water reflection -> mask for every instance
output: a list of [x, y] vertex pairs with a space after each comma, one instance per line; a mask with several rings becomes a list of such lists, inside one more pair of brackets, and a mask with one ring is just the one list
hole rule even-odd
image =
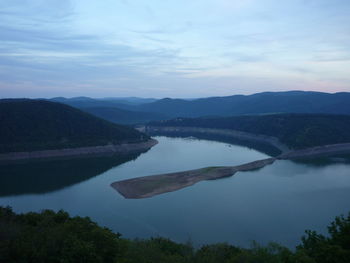
[[[143, 199], [126, 199], [116, 193], [110, 184], [117, 181], [157, 174], [189, 170], [209, 166], [224, 166], [237, 165], [256, 160], [267, 158], [265, 154], [243, 147], [216, 142], [202, 140], [158, 137], [159, 144], [140, 156], [135, 160], [119, 165], [115, 163], [108, 165], [99, 164], [100, 170], [95, 172], [89, 179], [53, 192], [42, 194], [25, 194], [13, 196], [0, 197], [0, 205], [5, 206], [10, 205], [18, 213], [48, 209], [58, 210], [64, 209], [74, 216], [88, 216], [101, 225], [123, 234], [126, 238], [148, 238], [152, 236], [163, 236], [179, 242], [193, 241], [194, 246], [225, 241], [237, 246], [249, 247], [253, 239], [264, 245], [271, 241], [276, 241], [291, 248], [300, 242], [300, 238], [306, 229], [311, 229], [324, 234], [328, 224], [338, 215], [348, 213], [350, 196], [350, 164], [336, 162], [331, 165], [319, 166], [303, 164], [288, 160], [280, 160], [258, 171], [237, 172], [234, 176], [223, 180], [203, 181], [192, 186], [181, 190]], [[12, 185], [4, 186], [3, 169], [0, 173], [0, 186], [3, 196], [6, 188], [13, 188], [5, 194], [32, 193], [44, 179], [35, 179], [32, 170], [23, 169], [21, 176], [14, 178]], [[69, 169], [71, 176], [83, 176], [93, 170], [97, 162], [81, 160], [81, 165], [77, 165], [74, 172]], [[59, 168], [49, 166], [45, 175], [49, 176]], [[19, 182], [24, 181], [26, 176], [30, 178], [21, 184], [22, 189], [14, 191], [14, 187]], [[45, 186], [55, 190], [59, 187], [51, 187], [50, 176]], [[68, 172], [57, 172], [56, 181]], [[41, 173], [43, 178], [45, 173], [38, 168], [34, 173]], [[24, 191], [23, 188], [29, 181], [32, 185]], [[44, 188], [38, 189], [44, 193], [50, 191]], [[107, 167], [116, 165], [104, 173]]]
[[55, 191], [81, 182], [87, 180], [123, 163], [136, 159], [141, 154], [131, 154], [133, 155], [117, 156], [106, 156], [68, 159], [33, 161], [31, 162], [7, 164], [0, 165], [0, 196], [4, 196], [45, 193]]
[[340, 155], [336, 155], [321, 157], [312, 158], [298, 159], [294, 159], [291, 161], [297, 164], [304, 164], [308, 166], [321, 167], [323, 167], [336, 164], [350, 164], [350, 154], [338, 154]]
[[277, 156], [282, 153], [279, 149], [270, 144], [257, 141], [253, 141], [240, 139], [229, 136], [220, 135], [212, 134], [207, 134], [192, 132], [185, 132], [183, 131], [179, 132], [173, 131], [169, 132], [163, 131], [153, 131], [149, 133], [152, 136], [163, 136], [175, 138], [186, 138], [191, 137], [199, 139], [228, 143], [234, 145], [244, 146], [258, 151], [266, 154], [270, 156]]

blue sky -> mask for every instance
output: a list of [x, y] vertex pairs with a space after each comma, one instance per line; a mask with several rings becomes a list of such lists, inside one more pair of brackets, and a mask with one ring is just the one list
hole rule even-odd
[[350, 91], [350, 1], [344, 0], [161, 0], [0, 0], [0, 97], [47, 97], [62, 96], [121, 97], [128, 96], [151, 97], [204, 97], [216, 95], [249, 94], [265, 91], [308, 90], [329, 92]]

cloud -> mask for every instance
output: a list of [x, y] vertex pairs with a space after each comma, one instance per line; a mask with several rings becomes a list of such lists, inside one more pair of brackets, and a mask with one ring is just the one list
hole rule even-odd
[[[63, 17], [72, 19], [72, 11], [66, 2], [66, 12], [62, 12], [58, 17], [56, 12], [50, 12], [51, 9], [62, 7], [59, 1], [53, 1], [54, 5], [40, 7], [45, 11], [45, 18], [58, 19], [62, 29], [55, 24], [51, 27], [51, 23], [41, 23], [39, 27], [31, 25], [39, 18], [28, 13], [23, 19], [19, 2], [15, 3], [4, 11], [20, 16], [20, 20], [13, 17], [2, 20], [0, 24], [0, 77], [10, 85], [29, 82], [33, 86], [46, 84], [45, 87], [54, 86], [71, 81], [71, 89], [79, 88], [81, 83], [86, 81], [99, 82], [99, 78], [111, 79], [126, 78], [136, 78], [153, 71], [157, 71], [159, 67], [171, 67], [177, 63], [179, 50], [175, 49], [165, 49], [156, 47], [144, 49], [137, 49], [128, 45], [112, 43], [100, 36], [78, 33], [73, 30], [66, 30], [70, 24], [60, 19]], [[27, 7], [34, 12], [36, 6], [44, 1], [34, 1]], [[4, 23], [4, 20], [12, 20], [14, 23]], [[24, 27], [23, 20], [27, 20]]]
[[276, 0], [247, 0], [243, 1], [229, 0], [160, 1], [152, 0], [146, 2], [139, 0], [130, 1], [56, 0], [2, 0], [0, 4], [0, 94], [16, 94], [30, 96], [34, 94], [59, 95], [99, 95], [104, 96], [132, 95], [136, 96], [157, 91], [149, 96], [168, 96], [173, 95], [197, 97], [201, 94], [215, 94], [215, 89], [222, 95], [235, 92], [250, 93], [272, 87], [284, 89], [295, 84], [296, 88], [315, 87], [326, 88], [320, 82], [332, 84], [342, 90], [350, 86], [350, 80], [345, 69], [350, 68], [350, 19], [348, 15], [350, 5], [348, 1], [336, 0], [331, 4], [327, 1], [289, 1], [281, 3]]

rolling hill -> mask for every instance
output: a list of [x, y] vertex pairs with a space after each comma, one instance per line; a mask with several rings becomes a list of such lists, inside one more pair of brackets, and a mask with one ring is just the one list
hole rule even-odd
[[84, 112], [78, 109], [59, 103], [42, 100], [15, 99], [0, 100], [0, 152], [7, 152], [28, 151], [54, 149], [71, 148], [133, 142], [139, 142], [147, 140], [148, 136], [133, 129], [125, 126], [114, 124]]
[[80, 109], [91, 113], [97, 116], [116, 123], [127, 124], [132, 124], [145, 122], [153, 120], [168, 119], [179, 117], [225, 116], [271, 114], [276, 113], [315, 113], [338, 114], [350, 114], [350, 93], [343, 92], [334, 94], [318, 92], [292, 91], [285, 92], [267, 92], [250, 95], [237, 95], [221, 97], [212, 97], [196, 99], [176, 99], [166, 98], [158, 100], [153, 99], [131, 98], [116, 98], [94, 99], [86, 97], [68, 98], [54, 98], [50, 100], [67, 104]]

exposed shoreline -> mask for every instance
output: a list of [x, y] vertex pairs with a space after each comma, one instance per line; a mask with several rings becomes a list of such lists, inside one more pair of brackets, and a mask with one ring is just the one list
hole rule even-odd
[[270, 145], [276, 148], [282, 152], [280, 153], [285, 153], [290, 151], [288, 146], [280, 142], [278, 138], [272, 136], [268, 136], [259, 134], [255, 134], [236, 130], [224, 129], [203, 128], [195, 127], [173, 127], [167, 126], [163, 127], [159, 126], [144, 126], [143, 128], [139, 128], [140, 131], [148, 133], [155, 133], [159, 132], [168, 133], [192, 133], [223, 136], [230, 137], [235, 139], [249, 141], [262, 143]]
[[95, 155], [109, 155], [118, 154], [122, 155], [127, 154], [134, 153], [146, 150], [152, 147], [158, 143], [158, 141], [154, 139], [149, 139], [148, 141], [137, 143], [125, 143], [118, 145], [111, 145], [96, 146], [73, 148], [57, 149], [26, 152], [20, 152], [0, 153], [0, 162], [25, 160], [36, 159], [50, 158], [63, 157], [88, 156]]
[[299, 159], [314, 158], [328, 156], [335, 155], [346, 154], [350, 153], [350, 143], [342, 143], [340, 144], [335, 144], [320, 146], [309, 148], [298, 150], [291, 151], [280, 154], [282, 155], [277, 156], [277, 159]]

